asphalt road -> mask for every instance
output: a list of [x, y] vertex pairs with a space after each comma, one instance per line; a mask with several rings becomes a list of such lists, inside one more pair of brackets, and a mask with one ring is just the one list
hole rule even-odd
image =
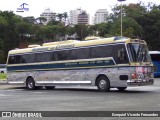
[[[100, 92], [94, 87], [81, 87], [77, 86], [67, 87], [58, 87], [53, 90], [49, 90], [43, 89], [31, 91], [24, 89], [26, 88], [4, 85], [0, 85], [0, 111], [160, 111], [160, 79], [155, 79], [155, 82], [153, 86], [133, 87], [127, 88], [124, 92], [120, 92], [116, 89], [111, 89], [111, 91], [109, 92]], [[118, 119], [113, 117], [111, 118], [103, 118], [101, 117], [97, 119], [102, 119], [106, 120], [107, 119], [115, 120]], [[84, 119], [86, 118], [67, 118], [68, 120], [77, 119]], [[55, 119], [61, 120], [65, 120], [64, 116], [61, 118], [59, 117]], [[123, 120], [125, 119], [129, 119], [134, 120], [136, 118], [119, 118]], [[86, 119], [89, 119], [93, 120], [94, 119], [90, 117]], [[142, 119], [146, 120], [146, 118], [139, 118]], [[153, 118], [157, 120], [159, 119], [157, 118]], [[54, 119], [52, 118], [46, 118], [49, 119]], [[1, 117], [0, 120], [2, 119]]]

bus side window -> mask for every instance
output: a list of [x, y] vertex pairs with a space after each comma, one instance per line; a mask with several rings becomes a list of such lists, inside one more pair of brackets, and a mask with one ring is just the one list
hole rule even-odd
[[90, 57], [90, 49], [88, 48], [83, 48], [79, 49], [73, 49], [71, 53], [71, 59], [89, 59]]
[[59, 60], [57, 51], [54, 51], [53, 56], [54, 56], [54, 60], [57, 61]]
[[128, 62], [126, 50], [123, 48], [119, 49], [118, 50], [117, 55], [119, 63], [124, 63]]
[[91, 58], [96, 58], [109, 57], [111, 56], [112, 48], [112, 46], [99, 46], [91, 48]]
[[50, 52], [45, 52], [41, 53], [36, 53], [35, 56], [35, 61], [38, 62], [47, 62], [51, 61], [52, 57], [52, 53]]
[[15, 57], [13, 56], [9, 56], [9, 59], [8, 64], [14, 64], [15, 62]]
[[66, 50], [62, 51], [55, 51], [53, 57], [54, 55], [54, 59], [57, 61], [64, 60], [70, 60], [71, 58], [71, 50]]
[[119, 50], [118, 51], [118, 60], [121, 61], [125, 60], [125, 52], [123, 48]]
[[54, 50], [51, 54], [51, 61], [56, 61], [56, 55]]
[[14, 56], [10, 56], [9, 59], [9, 64], [17, 64], [21, 63], [21, 55], [16, 55]]
[[35, 54], [26, 54], [22, 56], [22, 58], [21, 62], [24, 63], [34, 63], [35, 61]]
[[117, 64], [122, 64], [130, 62], [128, 60], [128, 58], [126, 50], [125, 45], [121, 44], [117, 45], [115, 45], [113, 50], [112, 48], [112, 55], [114, 59]]
[[25, 59], [22, 57], [21, 62], [22, 63], [26, 63]]

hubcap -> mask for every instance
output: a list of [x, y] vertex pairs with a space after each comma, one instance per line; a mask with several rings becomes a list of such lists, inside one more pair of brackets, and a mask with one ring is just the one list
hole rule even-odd
[[29, 89], [30, 88], [33, 88], [33, 82], [30, 81], [28, 84]]
[[105, 80], [100, 80], [99, 85], [99, 86], [101, 89], [105, 89], [107, 85], [107, 84]]

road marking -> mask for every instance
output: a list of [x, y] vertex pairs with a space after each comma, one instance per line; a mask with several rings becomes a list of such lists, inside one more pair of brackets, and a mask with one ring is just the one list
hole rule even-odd
[[1, 97], [5, 96], [9, 96], [10, 95], [0, 94]]

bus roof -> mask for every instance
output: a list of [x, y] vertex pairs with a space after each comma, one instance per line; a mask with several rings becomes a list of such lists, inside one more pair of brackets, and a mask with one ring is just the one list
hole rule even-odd
[[9, 51], [9, 54], [20, 54], [28, 52], [37, 52], [48, 51], [61, 49], [65, 49], [77, 47], [82, 47], [98, 45], [106, 44], [119, 43], [128, 43], [132, 42], [137, 43], [141, 43], [146, 44], [146, 42], [142, 40], [132, 39], [125, 37], [112, 37], [108, 38], [102, 38], [92, 39], [88, 40], [88, 39], [84, 41], [75, 40], [71, 40], [55, 42], [45, 43], [41, 45], [43, 46], [33, 45], [33, 47], [26, 48], [22, 49], [17, 49]]
[[149, 51], [149, 54], [160, 54], [160, 51]]

